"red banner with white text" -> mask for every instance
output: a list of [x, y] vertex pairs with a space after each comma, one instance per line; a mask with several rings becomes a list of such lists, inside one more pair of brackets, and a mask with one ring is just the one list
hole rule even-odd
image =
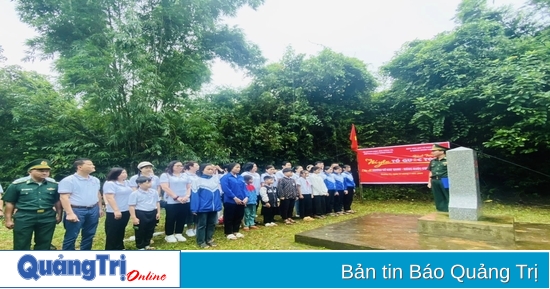
[[[357, 150], [357, 154], [360, 182], [362, 184], [426, 184], [428, 181], [429, 171], [427, 171], [428, 164], [433, 157], [431, 151], [433, 143], [425, 143], [423, 144], [416, 144], [395, 146], [371, 148], [364, 148]], [[449, 142], [439, 142], [437, 144], [449, 148]]]

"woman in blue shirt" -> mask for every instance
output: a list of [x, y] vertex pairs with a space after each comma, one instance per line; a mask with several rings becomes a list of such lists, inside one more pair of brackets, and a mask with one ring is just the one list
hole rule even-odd
[[348, 165], [344, 165], [344, 172], [342, 173], [345, 177], [344, 182], [346, 188], [348, 192], [344, 197], [343, 206], [344, 206], [344, 210], [346, 213], [350, 213], [352, 214], [356, 212], [351, 209], [352, 202], [353, 202], [355, 187], [355, 182], [353, 176], [351, 172], [351, 167]]
[[128, 223], [130, 217], [128, 201], [130, 195], [133, 191], [127, 180], [127, 172], [122, 168], [117, 167], [111, 169], [107, 176], [106, 181], [103, 186], [103, 191], [106, 207], [105, 231], [106, 235], [105, 250], [125, 250], [124, 241], [125, 229]]
[[334, 166], [336, 167], [333, 167], [333, 175], [335, 182], [335, 186], [336, 192], [334, 196], [334, 212], [340, 215], [345, 214], [342, 210], [342, 202], [344, 198], [344, 197], [347, 193], [347, 190], [344, 183], [345, 179], [344, 180], [344, 175], [342, 175], [342, 168], [338, 166]]
[[222, 210], [220, 190], [220, 185], [217, 178], [213, 177], [215, 168], [212, 164], [202, 164], [197, 173], [198, 177], [192, 181], [191, 212], [197, 216], [197, 227], [196, 238], [198, 246], [202, 248], [207, 248], [216, 245], [213, 238], [216, 223], [218, 218], [217, 213]]
[[224, 232], [228, 240], [234, 240], [238, 238], [244, 238], [243, 234], [239, 232], [241, 222], [243, 220], [245, 208], [248, 202], [246, 186], [243, 177], [239, 175], [240, 169], [240, 165], [237, 163], [231, 163], [227, 165], [228, 173], [221, 178], [221, 187], [223, 192], [224, 206], [223, 216], [224, 224]]
[[183, 171], [184, 167], [181, 161], [173, 161], [168, 164], [166, 171], [160, 177], [160, 181], [162, 189], [165, 193], [166, 206], [165, 207], [166, 214], [165, 221], [165, 241], [169, 243], [181, 242], [185, 242], [186, 238], [182, 235], [185, 223], [190, 212], [190, 204], [191, 182], [190, 178]]
[[325, 166], [324, 171], [322, 175], [324, 182], [328, 190], [328, 195], [326, 201], [326, 214], [333, 216], [335, 215], [335, 210], [333, 213], [334, 207], [334, 200], [336, 192], [336, 185], [333, 173], [333, 169], [329, 166]]

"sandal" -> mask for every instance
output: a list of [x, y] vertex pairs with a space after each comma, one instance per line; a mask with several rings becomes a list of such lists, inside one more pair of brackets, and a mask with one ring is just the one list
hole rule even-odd
[[293, 223], [288, 220], [285, 220], [285, 224], [288, 225], [292, 225]]

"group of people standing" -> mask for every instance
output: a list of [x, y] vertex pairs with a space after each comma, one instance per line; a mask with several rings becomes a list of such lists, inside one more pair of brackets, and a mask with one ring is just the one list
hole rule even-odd
[[277, 196], [279, 202], [279, 213], [286, 224], [294, 223], [292, 216], [295, 210], [295, 217], [300, 217], [307, 221], [310, 221], [316, 218], [323, 218], [328, 215], [341, 215], [355, 212], [351, 208], [353, 200], [355, 185], [350, 166], [346, 165], [342, 167], [335, 163], [330, 166], [324, 166], [323, 162], [318, 162], [313, 165], [308, 165], [305, 170], [301, 166], [297, 166], [294, 171], [291, 168], [291, 164], [287, 161], [283, 165], [281, 170], [274, 174], [274, 166], [268, 166], [265, 173], [261, 176], [265, 184], [270, 184], [264, 180], [270, 176], [273, 180], [272, 186], [276, 188]]
[[[56, 224], [63, 222], [65, 230], [62, 250], [75, 250], [76, 239], [81, 235], [80, 250], [91, 250], [94, 237], [101, 217], [105, 216], [105, 250], [123, 250], [125, 229], [130, 221], [134, 225], [136, 246], [140, 250], [153, 250], [152, 241], [153, 232], [160, 217], [161, 207], [165, 208], [165, 241], [169, 243], [184, 242], [186, 237], [195, 237], [199, 247], [206, 248], [216, 246], [213, 237], [216, 224], [223, 219], [224, 231], [227, 239], [232, 240], [245, 237], [239, 230], [258, 229], [257, 209], [261, 207], [265, 227], [276, 226], [275, 216], [280, 215], [284, 224], [292, 225], [297, 217], [309, 221], [329, 215], [341, 215], [355, 212], [351, 208], [355, 185], [350, 166], [341, 167], [337, 164], [325, 167], [321, 161], [304, 169], [299, 165], [293, 170], [290, 162], [284, 162], [280, 171], [269, 165], [261, 176], [255, 163], [245, 163], [242, 168], [239, 163], [231, 163], [222, 168], [218, 165], [176, 161], [171, 161], [160, 177], [155, 175], [153, 164], [145, 161], [137, 165], [139, 172], [128, 180], [128, 173], [124, 168], [116, 167], [111, 169], [101, 190], [100, 180], [91, 175], [96, 169], [90, 159], [80, 159], [74, 162], [75, 173], [57, 182], [49, 177], [51, 168], [49, 160], [36, 160], [25, 166], [29, 175], [13, 182], [2, 195], [2, 200], [5, 204], [5, 227], [13, 230], [14, 250], [30, 250], [33, 233], [35, 242], [34, 250], [46, 250], [50, 248]], [[222, 219], [218, 214], [223, 210]]]

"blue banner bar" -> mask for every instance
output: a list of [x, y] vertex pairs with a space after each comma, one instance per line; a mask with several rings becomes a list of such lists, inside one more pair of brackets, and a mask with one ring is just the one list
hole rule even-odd
[[309, 251], [305, 252], [269, 251], [248, 252], [240, 251], [222, 251], [181, 252], [181, 268], [182, 288], [549, 288], [549, 251], [539, 252], [429, 252], [355, 251]]

